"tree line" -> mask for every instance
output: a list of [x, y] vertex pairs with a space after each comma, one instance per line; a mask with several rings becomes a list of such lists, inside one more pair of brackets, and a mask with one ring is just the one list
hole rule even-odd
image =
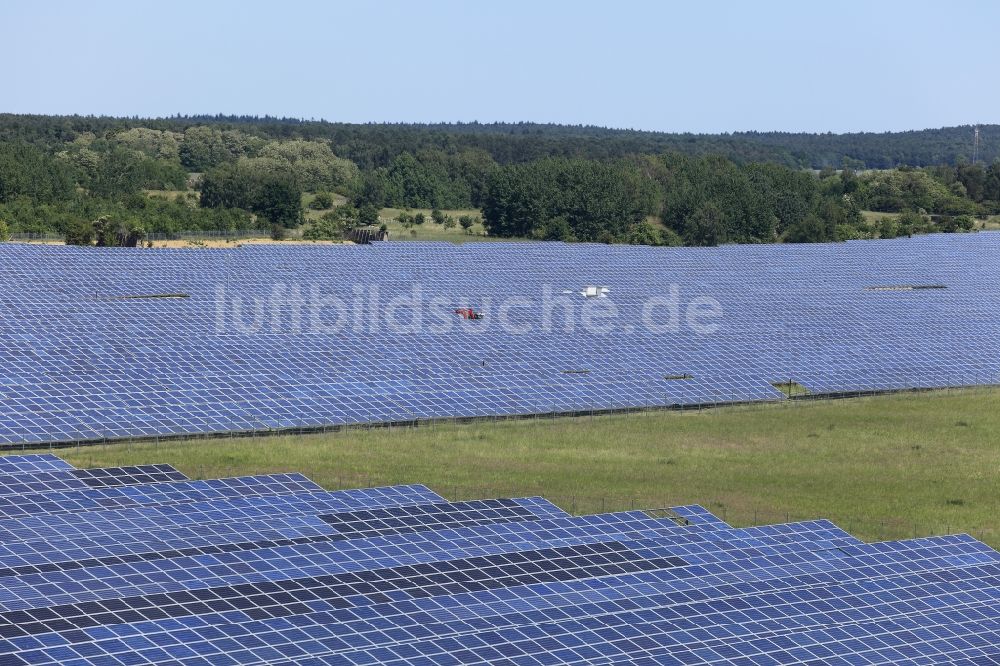
[[[738, 163], [772, 162], [795, 168], [823, 168], [886, 169], [905, 165], [914, 166], [955, 165], [971, 156], [973, 128], [964, 126], [901, 132], [832, 134], [826, 133], [746, 132], [715, 134], [669, 133], [589, 126], [528, 123], [460, 123], [426, 124], [384, 123], [354, 124], [299, 119], [249, 116], [199, 115], [151, 119], [84, 116], [56, 116], [0, 114], [0, 141], [17, 140], [44, 146], [60, 145], [86, 133], [101, 136], [136, 129], [149, 129], [183, 135], [190, 129], [200, 127], [236, 133], [253, 141], [283, 141], [295, 138], [329, 143], [334, 153], [348, 159], [364, 171], [389, 166], [400, 154], [434, 150], [454, 154], [469, 150], [485, 151], [498, 164], [522, 163], [549, 157], [574, 157], [607, 160], [637, 154], [661, 154], [675, 152], [697, 156], [722, 155]], [[1000, 125], [981, 125], [981, 160], [988, 165], [1000, 156]], [[191, 155], [188, 164], [198, 164], [202, 156]], [[216, 160], [210, 153], [208, 163]]]
[[[481, 209], [484, 229], [494, 236], [608, 242], [707, 245], [730, 242], [822, 241], [969, 228], [973, 216], [1000, 213], [1000, 160], [985, 166], [958, 159], [952, 164], [857, 171], [849, 167], [807, 170], [793, 160], [752, 159], [700, 150], [720, 144], [696, 142], [700, 149], [663, 150], [666, 135], [594, 128], [539, 125], [339, 125], [330, 123], [223, 117], [154, 120], [0, 115], [0, 219], [12, 233], [59, 233], [81, 238], [133, 239], [144, 234], [202, 230], [269, 230], [276, 238], [303, 224], [303, 193], [315, 193], [312, 202], [332, 201], [333, 192], [349, 202], [308, 227], [308, 237], [329, 237], [351, 226], [374, 222], [381, 208]], [[769, 146], [774, 135], [726, 136], [726, 140]], [[835, 135], [787, 135], [815, 147], [834, 141]], [[861, 210], [900, 214], [890, 220], [868, 221]], [[866, 141], [891, 141], [898, 135], [863, 135]], [[947, 130], [931, 134], [947, 144]]]

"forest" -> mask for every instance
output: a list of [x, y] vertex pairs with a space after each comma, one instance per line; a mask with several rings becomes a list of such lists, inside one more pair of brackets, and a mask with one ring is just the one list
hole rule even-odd
[[[278, 239], [295, 230], [309, 238], [335, 238], [357, 225], [376, 223], [382, 209], [480, 209], [485, 233], [497, 237], [676, 245], [847, 240], [972, 228], [975, 218], [1000, 214], [1000, 125], [981, 126], [980, 161], [970, 165], [971, 127], [884, 134], [803, 134], [757, 133], [691, 135], [538, 124], [357, 125], [275, 118], [200, 116], [154, 119], [0, 114], [0, 234], [59, 234], [74, 242], [111, 244], [139, 242], [146, 235], [200, 231], [267, 231]], [[307, 222], [303, 201], [328, 212]], [[866, 211], [888, 214], [873, 219]]]

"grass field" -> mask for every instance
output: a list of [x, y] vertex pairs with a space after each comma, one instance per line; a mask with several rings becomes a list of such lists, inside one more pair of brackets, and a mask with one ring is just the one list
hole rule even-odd
[[894, 219], [899, 217], [901, 213], [885, 212], [881, 212], [865, 210], [860, 212], [867, 223], [872, 224], [879, 222], [883, 218], [890, 218]]
[[864, 538], [875, 539], [964, 531], [1000, 546], [1000, 390], [978, 389], [828, 401], [797, 401], [784, 404], [734, 407], [694, 412], [653, 412], [625, 415], [435, 425], [410, 428], [351, 430], [327, 434], [111, 445], [65, 450], [59, 453], [78, 466], [106, 466], [158, 462], [172, 463], [196, 479], [281, 471], [302, 471], [329, 489], [400, 483], [425, 483], [450, 499], [496, 496], [543, 495], [575, 513], [700, 503], [739, 525], [821, 517], [829, 517]]
[[[450, 229], [433, 222], [431, 218], [431, 209], [407, 209], [406, 212], [412, 215], [423, 213], [426, 220], [423, 225], [415, 225], [408, 229], [395, 220], [405, 210], [394, 208], [384, 208], [379, 211], [380, 220], [385, 223], [390, 233], [390, 239], [397, 241], [448, 241], [457, 243], [474, 241], [493, 240], [487, 236], [481, 223], [476, 223], [467, 233], [456, 221], [465, 214], [481, 220], [481, 211], [477, 209], [457, 209], [441, 210], [444, 214], [455, 219], [457, 225]], [[306, 222], [316, 221], [330, 210], [314, 210], [307, 207], [309, 203], [315, 196], [311, 194], [303, 194], [303, 206]], [[334, 194], [334, 206], [346, 204], [346, 198], [340, 195]]]
[[[468, 233], [458, 225], [450, 229], [431, 221], [431, 209], [413, 209], [406, 211], [412, 214], [423, 213], [426, 219], [425, 223], [406, 229], [395, 220], [403, 210], [392, 208], [383, 208], [379, 214], [381, 219], [386, 222], [390, 235], [390, 239], [402, 241], [409, 240], [464, 242], [490, 240], [486, 235], [481, 223], [474, 224]], [[457, 209], [455, 210], [441, 210], [445, 215], [453, 217], [457, 223], [459, 216], [468, 215], [481, 220], [482, 214], [479, 209]]]

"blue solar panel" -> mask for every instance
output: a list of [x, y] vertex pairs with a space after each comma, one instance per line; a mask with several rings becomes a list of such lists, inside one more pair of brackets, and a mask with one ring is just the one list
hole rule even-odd
[[31, 455], [8, 455], [0, 456], [0, 473], [7, 474], [71, 470], [73, 466], [53, 454], [33, 454]]
[[115, 468], [74, 469], [38, 472], [19, 472], [15, 474], [0, 474], [0, 496], [15, 495], [52, 491], [73, 490], [187, 480], [187, 476], [168, 465], [142, 465]]
[[[0, 664], [182, 664], [190, 666], [242, 664], [868, 664], [989, 663], [1000, 635], [1000, 553], [965, 535], [866, 544], [825, 520], [734, 529], [699, 505], [574, 517], [539, 498], [447, 502], [421, 485], [325, 493], [297, 474], [206, 482], [160, 482], [84, 491], [14, 494], [29, 506], [87, 494], [112, 501], [109, 507], [34, 512], [0, 520]], [[57, 472], [8, 473], [7, 478], [32, 478]], [[132, 498], [130, 506], [116, 506], [124, 494]]]
[[[233, 431], [263, 431], [454, 417], [509, 416], [786, 399], [775, 385], [791, 381], [816, 394], [997, 383], [1000, 371], [998, 304], [1000, 233], [976, 233], [839, 244], [658, 248], [549, 243], [379, 244], [372, 246], [248, 246], [227, 250], [138, 250], [0, 245], [0, 279], [9, 286], [0, 302], [0, 446]], [[687, 306], [707, 300], [719, 306], [714, 333], [692, 326]], [[585, 325], [583, 312], [591, 301], [615, 307], [606, 330]], [[337, 300], [345, 304], [339, 330], [323, 316], [322, 306]], [[484, 320], [461, 320], [453, 310], [465, 306], [488, 311]], [[606, 298], [586, 299], [579, 291], [589, 285], [607, 285]], [[173, 294], [186, 298], [134, 298]]]

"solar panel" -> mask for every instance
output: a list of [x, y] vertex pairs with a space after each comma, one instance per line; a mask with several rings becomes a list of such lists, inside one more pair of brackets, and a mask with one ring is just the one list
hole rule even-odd
[[283, 474], [202, 481], [184, 481], [124, 487], [90, 488], [83, 490], [36, 492], [9, 497], [0, 497], [0, 518], [5, 518], [77, 512], [100, 508], [159, 505], [250, 495], [269, 495], [322, 489], [301, 475], [293, 474]]
[[169, 465], [141, 465], [113, 468], [75, 469], [40, 472], [21, 472], [14, 474], [0, 475], [0, 496], [21, 495], [36, 492], [71, 490], [187, 480], [188, 477]]
[[64, 470], [73, 470], [73, 466], [53, 454], [33, 454], [29, 455], [0, 455], [0, 473], [6, 474], [40, 472]]
[[[371, 246], [250, 246], [214, 251], [83, 248], [6, 244], [0, 247], [0, 279], [10, 287], [0, 299], [0, 446], [313, 428], [459, 417], [486, 417], [783, 400], [782, 383], [820, 394], [999, 383], [1000, 353], [997, 349], [1000, 233], [988, 232], [835, 244], [654, 248], [552, 243], [378, 244]], [[694, 327], [687, 307], [706, 302], [718, 304], [717, 331]], [[588, 300], [615, 308], [598, 327], [585, 325], [583, 313]], [[489, 311], [483, 320], [461, 320], [453, 309], [466, 306]], [[606, 298], [586, 299], [578, 292], [593, 283], [610, 287]], [[342, 320], [322, 309], [334, 301], [344, 303]], [[188, 298], [129, 298], [182, 293]], [[400, 324], [416, 326], [402, 335]]]
[[[297, 474], [206, 482], [160, 482], [71, 492], [112, 501], [109, 507], [40, 513], [0, 519], [0, 664], [439, 664], [857, 664], [988, 663], [1000, 635], [1000, 553], [966, 535], [866, 544], [825, 520], [735, 529], [698, 505], [574, 517], [539, 498], [447, 502], [421, 485], [326, 493]], [[31, 506], [63, 496], [65, 492], [21, 494]], [[109, 492], [136, 497], [136, 503], [120, 508]], [[31, 478], [54, 472], [7, 474]]]

